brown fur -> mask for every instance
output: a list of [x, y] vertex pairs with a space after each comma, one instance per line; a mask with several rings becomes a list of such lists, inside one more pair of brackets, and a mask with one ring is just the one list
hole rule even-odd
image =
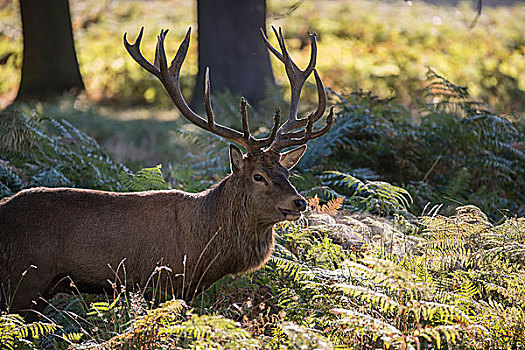
[[[129, 193], [116, 193], [84, 189], [62, 188], [36, 188], [25, 190], [6, 200], [0, 201], [0, 282], [4, 290], [13, 292], [23, 273], [32, 264], [38, 269], [29, 271], [22, 281], [15, 296], [12, 310], [16, 311], [30, 306], [40, 293], [50, 292], [56, 280], [63, 276], [69, 276], [82, 291], [109, 287], [107, 280], [116, 278], [108, 265], [115, 269], [124, 258], [128, 285], [143, 285], [160, 261], [172, 269], [174, 284], [180, 296], [184, 287], [184, 298], [191, 298], [197, 290], [206, 289], [223, 276], [257, 269], [268, 260], [274, 245], [272, 227], [277, 222], [298, 217], [289, 217], [280, 209], [295, 210], [294, 200], [302, 199], [288, 180], [288, 171], [281, 163], [291, 168], [303, 154], [305, 146], [280, 156], [272, 151], [244, 157], [233, 145], [230, 151], [233, 172], [216, 185], [200, 193], [192, 194], [176, 190]], [[254, 173], [264, 176], [265, 183], [254, 181]], [[176, 275], [184, 273], [184, 286], [181, 277]]]

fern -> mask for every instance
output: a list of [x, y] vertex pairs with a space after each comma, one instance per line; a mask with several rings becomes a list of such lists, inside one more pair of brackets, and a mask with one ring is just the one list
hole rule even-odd
[[[346, 263], [350, 276], [354, 276], [353, 284], [341, 283], [335, 285], [360, 305], [366, 306], [366, 313], [346, 308], [339, 308], [334, 311], [343, 316], [340, 322], [346, 325], [351, 325], [354, 332], [366, 332], [373, 339], [373, 335], [380, 336], [385, 346], [393, 346], [397, 348], [415, 348], [415, 344], [434, 343], [439, 349], [443, 337], [453, 344], [459, 339], [463, 339], [467, 334], [481, 343], [488, 332], [485, 328], [473, 322], [465, 312], [453, 305], [434, 301], [433, 293], [426, 285], [418, 281], [417, 276], [411, 274], [387, 260], [365, 258], [362, 263]], [[368, 314], [371, 308], [381, 314], [381, 318]]]
[[[522, 121], [497, 115], [483, 102], [473, 100], [467, 89], [452, 82], [434, 71], [429, 69], [426, 85], [420, 101], [416, 101], [420, 108], [420, 114], [414, 116], [398, 103], [361, 92], [346, 94], [339, 94], [329, 90], [329, 98], [336, 107], [337, 116], [331, 129], [321, 140], [309, 143], [309, 150], [299, 165], [303, 171], [307, 168], [317, 174], [333, 169], [369, 181], [381, 180], [407, 189], [414, 200], [411, 212], [419, 214], [429, 202], [447, 204], [441, 209], [449, 215], [459, 203], [472, 203], [483, 209], [491, 218], [501, 219], [500, 210], [507, 209], [516, 214], [523, 215], [523, 198], [525, 178], [524, 155], [522, 145], [525, 134], [525, 126]], [[346, 208], [359, 208], [359, 204], [346, 200]], [[339, 188], [332, 188], [341, 195], [350, 196]]]
[[12, 350], [24, 347], [30, 349], [37, 349], [38, 344], [37, 341], [39, 337], [53, 333], [61, 327], [53, 323], [35, 322], [28, 324], [24, 323], [24, 320], [18, 314], [1, 314], [0, 316], [0, 343], [3, 349], [7, 349]]
[[486, 329], [494, 347], [500, 348], [500, 339], [506, 323], [512, 326], [512, 331], [517, 333], [506, 339], [517, 339], [523, 334], [525, 323], [515, 319], [525, 316], [525, 284], [523, 238], [525, 227], [522, 219], [508, 218], [501, 225], [493, 226], [484, 213], [474, 206], [458, 207], [453, 217], [445, 217], [437, 215], [422, 218], [425, 227], [424, 234], [425, 240], [420, 245], [421, 258], [412, 258], [426, 267], [427, 281], [438, 290], [442, 291], [442, 300], [453, 301], [468, 314], [470, 319]]
[[180, 324], [166, 327], [161, 333], [171, 337], [175, 336], [178, 338], [177, 345], [184, 348], [199, 349], [205, 347], [218, 347], [232, 349], [254, 349], [258, 348], [257, 343], [246, 330], [240, 328], [239, 325], [231, 320], [219, 316], [195, 315], [191, 315], [188, 320]]
[[491, 113], [489, 107], [484, 103], [472, 100], [471, 99], [467, 88], [453, 83], [430, 68], [428, 68], [426, 80], [427, 84], [423, 91], [424, 98], [428, 101], [425, 105], [426, 109], [430, 109], [434, 111], [456, 114], [462, 116], [480, 115]]
[[325, 204], [319, 204], [319, 198], [316, 193], [315, 197], [308, 199], [308, 203], [310, 210], [314, 213], [322, 214], [335, 215], [341, 207], [345, 197], [340, 197], [333, 199], [329, 201]]
[[24, 188], [40, 185], [53, 187], [60, 186], [68, 186], [114, 190], [118, 190], [122, 188], [118, 180], [119, 173], [127, 168], [114, 162], [100, 146], [97, 142], [65, 120], [56, 120], [44, 117], [35, 112], [31, 117], [19, 110], [8, 110], [0, 112], [0, 160], [0, 197], [11, 195]]
[[473, 177], [472, 172], [467, 168], [462, 168], [453, 176], [446, 187], [442, 192], [446, 197], [455, 200], [460, 200], [464, 201], [467, 196], [470, 189], [470, 183]]
[[35, 144], [36, 140], [34, 133], [31, 131], [34, 124], [28, 116], [21, 112], [16, 110], [6, 111], [0, 114], [0, 130], [2, 131], [0, 134], [0, 152], [5, 153], [12, 153], [16, 154], [21, 153], [26, 153]]
[[395, 212], [399, 212], [406, 211], [409, 207], [412, 201], [410, 194], [406, 190], [383, 181], [363, 181], [349, 174], [336, 171], [329, 171], [322, 176], [324, 184], [339, 189], [343, 189], [342, 193], [348, 194], [349, 200], [354, 200], [363, 206], [363, 209], [373, 212], [378, 212], [382, 214], [391, 214]]
[[5, 196], [9, 196], [14, 194], [22, 189], [24, 185], [22, 180], [12, 169], [8, 162], [0, 160], [0, 194], [4, 194]]
[[125, 172], [121, 173], [121, 181], [124, 186], [130, 191], [137, 191], [160, 190], [166, 190], [170, 188], [164, 179], [162, 175], [161, 169], [162, 165], [157, 165], [156, 167], [150, 168], [144, 168], [140, 170], [134, 174]]
[[204, 347], [221, 347], [233, 349], [243, 349], [256, 348], [256, 343], [248, 332], [242, 329], [234, 322], [219, 316], [194, 315], [190, 312], [185, 312], [186, 307], [183, 301], [173, 300], [165, 303], [158, 308], [150, 311], [146, 315], [139, 317], [131, 323], [127, 331], [111, 339], [106, 344], [113, 349], [126, 349], [131, 347], [150, 348], [166, 347], [170, 348], [177, 347], [196, 349]]
[[185, 155], [183, 164], [169, 164], [166, 174], [167, 181], [175, 188], [183, 189], [190, 192], [195, 192], [200, 191], [210, 186], [215, 183], [228, 172], [229, 166], [225, 157], [228, 153], [228, 143], [222, 138], [214, 134], [207, 133], [203, 134], [178, 129], [175, 131], [191, 144], [199, 152], [189, 152]]

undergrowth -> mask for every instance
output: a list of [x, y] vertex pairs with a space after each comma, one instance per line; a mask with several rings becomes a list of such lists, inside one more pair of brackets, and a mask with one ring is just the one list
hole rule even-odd
[[[443, 210], [450, 215], [456, 206], [469, 203], [478, 206], [493, 219], [502, 219], [501, 209], [519, 215], [525, 215], [525, 123], [508, 116], [495, 115], [486, 104], [472, 99], [467, 88], [456, 85], [430, 69], [427, 75], [428, 84], [419, 103], [420, 109], [420, 123], [414, 123], [412, 114], [395, 101], [382, 99], [369, 93], [361, 92], [344, 95], [331, 92], [332, 103], [336, 105], [337, 117], [330, 131], [319, 141], [315, 140], [309, 144], [309, 150], [300, 164], [301, 168], [319, 172], [336, 169], [349, 175], [371, 181], [380, 178], [406, 189], [414, 200], [413, 213], [421, 213], [427, 203], [444, 204]], [[340, 190], [341, 177], [335, 182], [333, 173], [321, 183], [329, 185], [336, 184]], [[348, 187], [349, 191], [341, 191], [342, 195], [352, 194], [355, 190], [355, 185]]]
[[[375, 348], [408, 349], [505, 349], [522, 347], [525, 336], [525, 288], [524, 257], [525, 219], [510, 217], [498, 225], [493, 225], [476, 206], [459, 207], [452, 217], [436, 215], [420, 217], [419, 222], [423, 229], [408, 254], [369, 249], [379, 236], [388, 235], [388, 229], [376, 231], [371, 237], [363, 237], [360, 245], [345, 246], [339, 242], [342, 236], [327, 224], [316, 226], [294, 223], [279, 224], [276, 228], [277, 242], [273, 256], [263, 269], [244, 276], [226, 277], [206, 292], [196, 297], [190, 306], [175, 299], [154, 308], [138, 293], [121, 294], [102, 302], [85, 295], [76, 297], [61, 295], [52, 300], [46, 316], [62, 325], [39, 326], [40, 346], [47, 348], [63, 348], [76, 342], [82, 343], [82, 348], [128, 349], [133, 348], [156, 349], [160, 348], [297, 349], [352, 349]], [[338, 221], [347, 214], [335, 211]], [[2, 334], [6, 333], [7, 326], [1, 326]]]
[[[18, 315], [0, 314], [0, 341], [9, 349], [63, 349], [67, 348], [98, 349], [223, 348], [236, 349], [385, 349], [509, 349], [525, 347], [525, 221], [522, 216], [524, 195], [523, 124], [492, 113], [487, 105], [471, 100], [467, 90], [429, 70], [429, 85], [421, 105], [421, 123], [413, 124], [410, 113], [392, 101], [379, 99], [368, 93], [331, 94], [340, 111], [334, 126], [323, 142], [313, 142], [299, 170], [291, 178], [310, 200], [312, 212], [300, 221], [275, 225], [276, 245], [271, 260], [261, 269], [243, 276], [228, 276], [188, 304], [171, 298], [162, 291], [155, 290], [155, 280], [170, 269], [163, 266], [152, 272], [151, 284], [137, 290], [116, 279], [112, 295], [60, 294], [51, 299], [39, 323], [25, 324]], [[13, 109], [0, 114], [0, 181], [3, 197], [35, 185], [87, 187], [120, 191], [133, 191], [181, 188], [196, 191], [207, 187], [226, 172], [225, 143], [200, 135], [186, 134], [205, 155], [191, 154], [193, 167], [169, 166], [145, 168], [135, 173], [114, 162], [96, 142], [66, 120], [57, 120]]]
[[119, 181], [119, 174], [127, 168], [114, 162], [108, 154], [101, 148], [97, 142], [65, 119], [53, 119], [36, 112], [30, 114], [20, 110], [5, 110], [0, 113], [0, 197], [10, 196], [23, 189], [36, 186], [59, 187], [77, 187], [110, 190], [120, 190], [124, 188]]

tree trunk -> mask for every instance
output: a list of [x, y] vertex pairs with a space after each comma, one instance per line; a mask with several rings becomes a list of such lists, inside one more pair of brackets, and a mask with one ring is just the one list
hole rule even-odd
[[265, 29], [266, 5], [265, 0], [198, 0], [198, 46], [199, 68], [197, 80], [191, 103], [192, 107], [198, 110], [203, 110], [204, 78], [206, 67], [210, 68], [211, 93], [223, 92], [227, 90], [235, 94], [243, 96], [254, 106], [265, 97], [265, 88], [275, 86], [269, 55], [265, 44], [260, 35], [259, 28]]
[[67, 92], [77, 93], [85, 88], [79, 71], [74, 44], [68, 0], [20, 0], [20, 7], [22, 20], [23, 38], [23, 56], [22, 77], [18, 93], [17, 100], [38, 99], [44, 99]]

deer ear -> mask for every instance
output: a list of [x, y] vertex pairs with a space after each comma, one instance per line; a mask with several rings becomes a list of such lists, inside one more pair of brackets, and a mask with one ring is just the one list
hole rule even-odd
[[292, 169], [299, 161], [305, 152], [307, 148], [306, 144], [286, 152], [280, 154], [280, 164], [286, 168], [288, 169]]
[[230, 144], [229, 152], [230, 156], [230, 160], [231, 172], [235, 172], [241, 169], [242, 165], [243, 155], [241, 150], [236, 146], [232, 144]]

